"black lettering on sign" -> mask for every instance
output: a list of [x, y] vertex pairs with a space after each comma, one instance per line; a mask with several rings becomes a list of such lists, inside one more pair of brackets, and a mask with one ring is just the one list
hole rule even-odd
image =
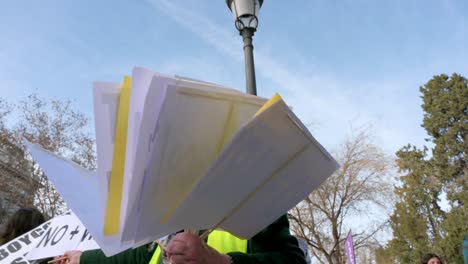
[[[52, 240], [51, 244], [52, 246], [57, 244], [64, 236], [66, 232], [68, 229], [68, 225], [64, 225], [66, 226], [62, 226], [55, 234]], [[57, 239], [57, 236], [58, 238], [60, 232], [62, 232], [61, 236]], [[63, 229], [63, 233], [62, 231]]]
[[8, 258], [9, 253], [4, 249], [0, 249], [0, 261], [6, 258], [7, 256]]
[[45, 230], [47, 230], [49, 228], [50, 224], [50, 222], [46, 223], [41, 227]]
[[21, 249], [21, 245], [18, 241], [14, 241], [10, 243], [9, 243], [7, 247], [7, 248], [10, 253], [14, 253]]
[[87, 229], [85, 229], [85, 230], [80, 241], [81, 242], [83, 242], [89, 234], [89, 236], [91, 236]]
[[75, 230], [70, 232], [70, 240], [72, 240], [75, 235], [79, 233], [79, 226], [77, 226]]
[[37, 229], [36, 229], [31, 232], [31, 236], [35, 239], [39, 237], [43, 234], [44, 230], [40, 228], [39, 228]]
[[28, 262], [21, 257], [17, 258], [10, 263], [12, 264], [29, 264], [29, 262]]
[[27, 245], [29, 245], [31, 242], [27, 233], [25, 236], [19, 238], [19, 240]]
[[52, 228], [49, 229], [43, 236], [40, 242], [37, 244], [36, 248], [39, 248], [42, 244], [43, 241], [44, 243], [43, 247], [46, 247], [49, 242], [52, 238], [56, 231], [58, 227], [56, 227], [52, 232]]

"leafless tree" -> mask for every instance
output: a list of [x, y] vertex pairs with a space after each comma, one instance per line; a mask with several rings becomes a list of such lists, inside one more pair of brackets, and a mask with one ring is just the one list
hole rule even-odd
[[353, 238], [356, 252], [361, 248], [375, 247], [378, 242], [376, 235], [387, 223], [388, 216], [379, 214], [391, 204], [392, 185], [389, 179], [389, 173], [392, 167], [390, 159], [384, 155], [382, 150], [371, 142], [369, 135], [365, 131], [360, 130], [342, 144], [339, 149], [334, 155], [342, 167], [336, 172], [302, 202], [290, 212], [291, 225], [294, 232], [306, 241], [314, 257], [321, 263], [345, 263], [344, 250], [344, 244], [348, 231], [353, 227]]
[[[14, 107], [6, 108], [4, 111], [0, 110], [0, 142], [10, 142], [24, 150], [23, 141], [24, 139], [30, 142], [39, 144], [46, 149], [61, 156], [71, 159], [85, 168], [92, 169], [96, 169], [95, 154], [95, 141], [90, 132], [89, 119], [80, 112], [74, 109], [70, 101], [56, 100], [47, 100], [36, 95], [32, 94], [15, 104]], [[21, 173], [27, 174], [32, 179], [34, 184], [29, 191], [34, 193], [33, 203], [37, 207], [45, 214], [50, 217], [63, 213], [66, 208], [65, 204], [48, 180], [40, 168], [35, 164], [27, 153], [23, 152], [23, 159], [28, 161], [31, 166], [21, 167]], [[14, 116], [16, 121], [9, 125], [5, 121], [8, 116]], [[0, 100], [0, 104], [8, 105], [4, 100]]]

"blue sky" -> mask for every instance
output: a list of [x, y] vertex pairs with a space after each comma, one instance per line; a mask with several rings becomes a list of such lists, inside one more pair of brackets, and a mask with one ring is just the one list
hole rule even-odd
[[[377, 142], [390, 154], [409, 142], [421, 146], [426, 133], [420, 126], [422, 115], [418, 88], [436, 74], [456, 72], [466, 76], [468, 72], [468, 2], [463, 0], [381, 0], [344, 0], [276, 1], [266, 0], [260, 14], [260, 26], [254, 38], [258, 91], [261, 96], [270, 97], [275, 91], [280, 93], [319, 140], [327, 147], [334, 148], [354, 127], [371, 126]], [[148, 67], [163, 73], [183, 75], [244, 90], [244, 69], [241, 39], [234, 27], [232, 16], [223, 0], [82, 0], [78, 1], [50, 0], [36, 1], [17, 0], [3, 2], [0, 11], [0, 96], [12, 101], [32, 92], [48, 97], [73, 99], [77, 107], [92, 117], [92, 84], [93, 80], [118, 81], [136, 65]]]

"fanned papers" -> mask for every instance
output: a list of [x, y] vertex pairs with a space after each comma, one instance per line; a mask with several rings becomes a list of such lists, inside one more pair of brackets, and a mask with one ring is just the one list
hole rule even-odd
[[[137, 120], [133, 126], [130, 117], [129, 128], [134, 127], [134, 132], [129, 130], [128, 143], [133, 139], [137, 143], [136, 148], [129, 147], [125, 166], [124, 195], [122, 202], [122, 212], [120, 220], [124, 224], [122, 232], [123, 241], [138, 240], [144, 235], [135, 237], [136, 227], [140, 226], [142, 221], [152, 222], [154, 215], [146, 210], [139, 210], [135, 203], [137, 199], [141, 201], [142, 197], [137, 197], [141, 192], [142, 183], [148, 184], [158, 178], [148, 176], [155, 173], [163, 176], [163, 181], [171, 177], [169, 184], [162, 188], [160, 198], [168, 200], [179, 198], [178, 194], [187, 192], [196, 179], [202, 176], [203, 171], [216, 156], [222, 140], [232, 132], [229, 126], [239, 127], [242, 121], [250, 118], [257, 109], [264, 103], [264, 99], [244, 95], [235, 90], [218, 87], [209, 84], [183, 78], [173, 78], [156, 74], [141, 68], [136, 68], [133, 72], [133, 91], [147, 92], [145, 97], [131, 96], [129, 115]], [[158, 169], [162, 172], [152, 172], [151, 164], [154, 163], [151, 157], [155, 157], [155, 151], [164, 151], [169, 154], [164, 156], [169, 162], [163, 161], [162, 166]], [[145, 106], [138, 111], [132, 112], [133, 103]], [[133, 166], [132, 157], [139, 162], [140, 166]], [[167, 190], [176, 187], [176, 193]], [[231, 108], [232, 114], [230, 118], [227, 113]], [[161, 139], [167, 135], [168, 139]], [[129, 198], [124, 197], [128, 193]], [[161, 232], [166, 229], [161, 228]]]
[[[90, 172], [43, 150], [39, 146], [28, 144], [32, 154], [67, 203], [91, 233], [106, 255], [112, 255], [128, 248], [141, 245], [182, 229], [200, 229], [221, 228], [243, 238], [250, 238], [302, 200], [338, 168], [337, 163], [315, 139], [279, 96], [265, 104], [268, 100], [209, 83], [186, 78], [165, 76], [143, 68], [135, 68], [132, 72], [126, 135], [125, 164], [120, 185], [108, 185], [115, 179], [112, 162], [115, 153], [116, 135], [123, 132], [116, 128], [120, 118], [121, 84], [96, 82], [94, 88], [98, 167], [97, 173]], [[108, 209], [114, 210], [114, 216], [110, 217]], [[109, 204], [113, 204], [119, 208], [107, 208]], [[115, 217], [115, 212], [119, 212], [120, 217]]]
[[191, 191], [190, 195], [185, 198], [169, 221], [176, 225], [184, 226], [183, 216], [190, 215], [191, 228], [206, 229], [216, 226], [244, 238], [249, 238], [285, 213], [303, 199], [335, 170], [334, 161], [312, 136], [281, 99], [249, 122], [238, 131], [233, 139], [224, 149], [207, 173]]

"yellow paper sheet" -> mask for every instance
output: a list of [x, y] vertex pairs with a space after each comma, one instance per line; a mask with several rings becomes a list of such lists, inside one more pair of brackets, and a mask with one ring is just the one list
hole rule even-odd
[[109, 189], [104, 226], [104, 235], [113, 235], [118, 234], [119, 230], [121, 204], [124, 172], [126, 147], [129, 108], [131, 89], [131, 77], [125, 76], [123, 81], [121, 94], [120, 94], [115, 135], [114, 149], [111, 174], [109, 182]]
[[255, 116], [256, 116], [264, 111], [277, 102], [283, 99], [281, 97], [278, 93], [276, 93], [256, 112]]

